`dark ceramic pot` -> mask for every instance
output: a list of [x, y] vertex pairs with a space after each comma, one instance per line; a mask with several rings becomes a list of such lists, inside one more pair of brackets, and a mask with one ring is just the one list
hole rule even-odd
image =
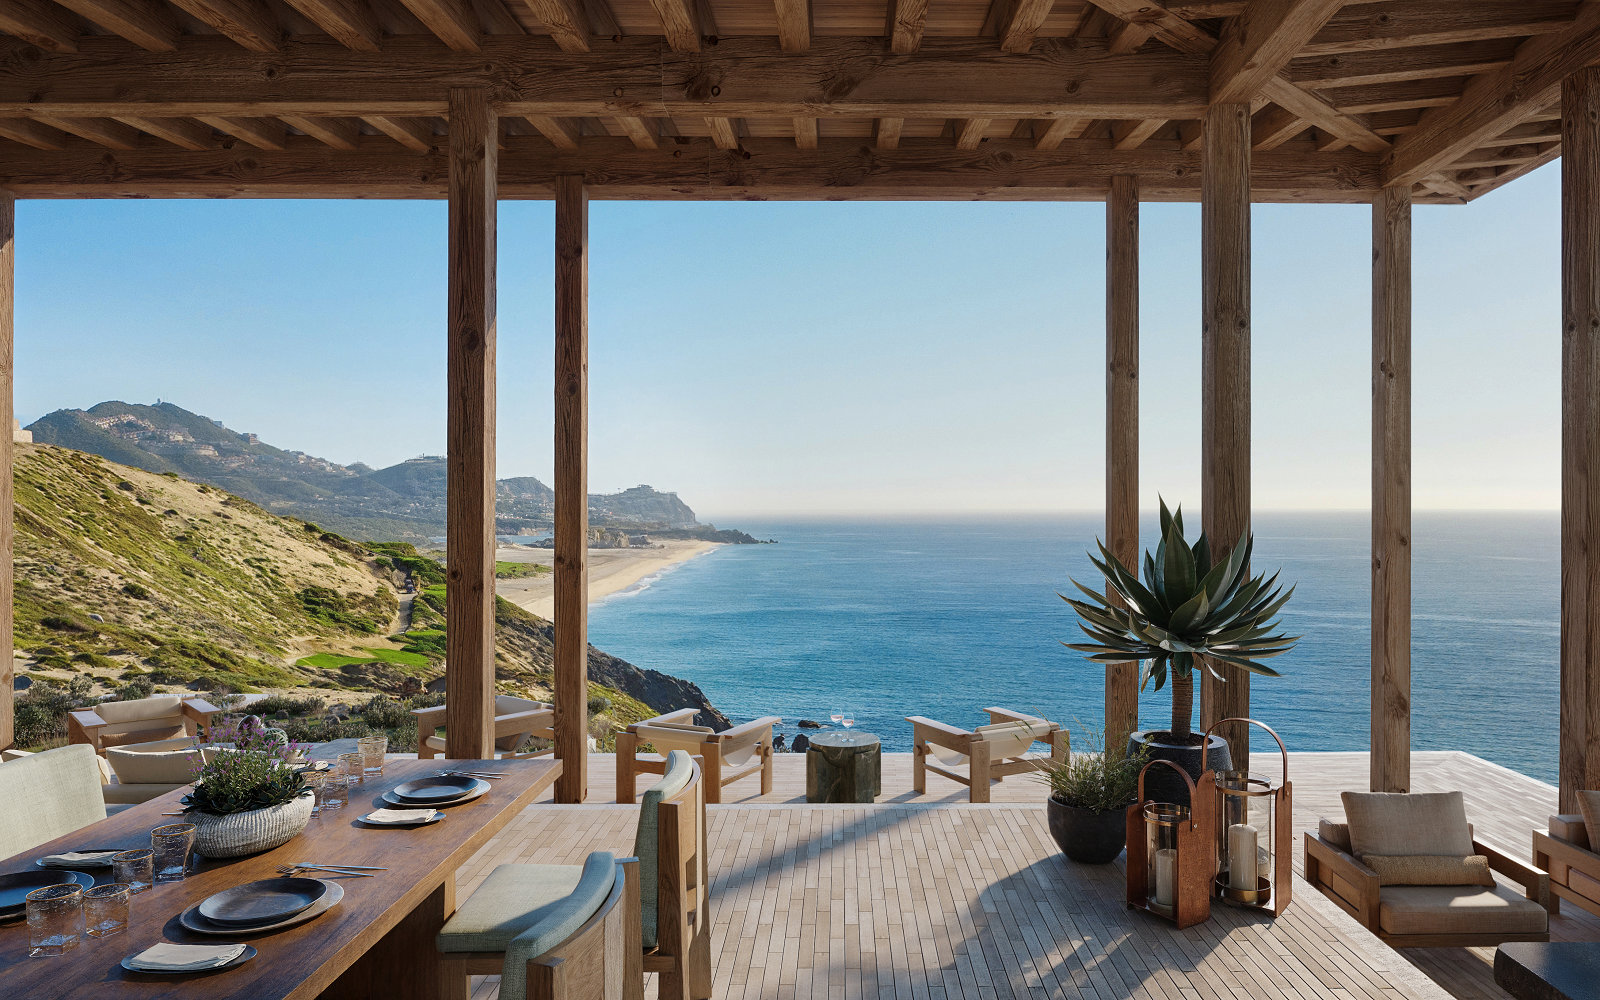
[[[1136, 753], [1142, 744], [1151, 744], [1150, 760], [1167, 760], [1179, 766], [1196, 782], [1205, 770], [1229, 770], [1232, 766], [1228, 744], [1221, 736], [1210, 736], [1209, 749], [1202, 764], [1202, 747], [1177, 745], [1153, 739], [1157, 734], [1151, 731], [1133, 732], [1129, 738], [1129, 754]], [[1178, 774], [1168, 767], [1152, 767], [1145, 774], [1145, 800], [1189, 805], [1189, 789]]]
[[1048, 823], [1051, 834], [1063, 852], [1074, 861], [1086, 864], [1107, 864], [1115, 860], [1123, 852], [1126, 842], [1126, 810], [1099, 812], [1066, 805], [1052, 796], [1047, 798]]

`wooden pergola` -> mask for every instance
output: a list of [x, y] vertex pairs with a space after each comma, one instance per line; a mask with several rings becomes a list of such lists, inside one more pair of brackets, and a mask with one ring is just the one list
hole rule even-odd
[[[1600, 376], [1600, 68], [1600, 0], [1240, 0], [1168, 4], [1123, 0], [0, 0], [0, 420], [11, 415], [15, 198], [447, 198], [449, 203], [449, 756], [489, 754], [494, 652], [495, 232], [498, 199], [556, 200], [556, 699], [561, 802], [586, 796], [587, 203], [589, 199], [1105, 200], [1107, 204], [1107, 536], [1124, 560], [1137, 552], [1139, 201], [1200, 201], [1203, 215], [1203, 522], [1213, 539], [1236, 539], [1250, 522], [1250, 206], [1254, 201], [1373, 204], [1372, 788], [1406, 791], [1410, 773], [1410, 216], [1413, 203], [1468, 203], [1565, 153], [1561, 806], [1581, 787], [1600, 787], [1600, 560], [1587, 557], [1600, 532]], [[8, 459], [0, 476], [0, 747], [11, 743], [11, 489]], [[1202, 685], [1202, 721], [1249, 714], [1249, 675], [1234, 670], [1227, 683]], [[1107, 726], [1136, 718], [1136, 668], [1122, 664], [1106, 671]]]

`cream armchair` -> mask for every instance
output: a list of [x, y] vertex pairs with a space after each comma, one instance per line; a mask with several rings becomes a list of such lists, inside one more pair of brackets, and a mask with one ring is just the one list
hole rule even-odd
[[[554, 705], [510, 696], [495, 696], [495, 712], [494, 729], [496, 756], [501, 759], [528, 758], [553, 753], [553, 748], [523, 753], [516, 752], [529, 737], [554, 740]], [[418, 758], [424, 760], [434, 759], [446, 750], [446, 739], [435, 735], [436, 728], [446, 724], [446, 707], [442, 706], [412, 710], [418, 721]]]
[[0, 812], [0, 858], [9, 858], [106, 818], [107, 812], [101, 793], [102, 774], [93, 750], [81, 745], [69, 745], [17, 758], [0, 765], [0, 800], [7, 804]]
[[[1006, 776], [1038, 770], [1038, 766], [1024, 757], [1035, 742], [1047, 743], [1054, 759], [1065, 760], [1069, 751], [1068, 736], [1055, 722], [995, 707], [986, 708], [992, 723], [967, 731], [920, 716], [906, 717], [913, 726], [913, 782], [915, 793], [926, 794], [926, 774], [928, 770], [969, 787], [969, 801], [980, 804], [991, 801], [990, 782], [1001, 780]], [[964, 763], [968, 764], [966, 776], [949, 769]], [[930, 755], [945, 766], [928, 762]]]
[[108, 747], [151, 742], [186, 736], [195, 737], [199, 726], [210, 727], [212, 716], [221, 711], [202, 698], [173, 695], [119, 702], [103, 702], [93, 708], [68, 712], [68, 743], [89, 745], [99, 755]]
[[616, 736], [617, 802], [631, 804], [635, 801], [637, 774], [665, 774], [666, 762], [638, 758], [637, 753], [640, 744], [649, 743], [663, 759], [674, 749], [703, 759], [706, 803], [720, 804], [722, 787], [759, 772], [761, 795], [769, 794], [772, 789], [772, 727], [783, 720], [778, 717], [764, 717], [718, 733], [710, 728], [693, 725], [696, 709], [684, 709], [634, 723]]

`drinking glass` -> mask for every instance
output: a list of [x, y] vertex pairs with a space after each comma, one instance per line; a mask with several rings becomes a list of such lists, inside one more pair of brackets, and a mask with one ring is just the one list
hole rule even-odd
[[364, 776], [382, 776], [387, 746], [387, 736], [371, 736], [358, 739], [357, 742], [363, 761]]
[[316, 815], [320, 811], [323, 793], [323, 787], [327, 778], [327, 772], [309, 769], [301, 773], [307, 787], [313, 791], [313, 801], [312, 814]]
[[104, 937], [123, 932], [127, 929], [129, 914], [129, 903], [132, 887], [122, 883], [111, 883], [91, 888], [83, 892], [83, 910], [88, 936]]
[[848, 711], [848, 710], [843, 713], [841, 720], [843, 726], [848, 730], [854, 724], [855, 720], [853, 711]]
[[154, 880], [154, 851], [150, 849], [137, 849], [122, 852], [112, 857], [112, 876], [115, 882], [128, 885], [132, 894], [137, 894], [150, 889]]
[[342, 774], [349, 779], [349, 785], [361, 784], [364, 778], [365, 766], [364, 755], [358, 752], [338, 755], [338, 765]]
[[830, 711], [829, 719], [836, 724], [840, 724], [843, 716], [842, 710], [835, 708]]
[[83, 890], [77, 884], [59, 884], [39, 888], [27, 894], [25, 901], [26, 922], [29, 930], [29, 957], [58, 956], [76, 948], [80, 942], [84, 932]]
[[327, 772], [320, 786], [319, 793], [320, 807], [322, 811], [331, 811], [340, 809], [346, 803], [347, 795], [348, 779], [337, 766]]
[[188, 865], [196, 834], [196, 825], [187, 823], [179, 823], [156, 828], [152, 832], [152, 847], [155, 853], [155, 883], [161, 883], [180, 881], [186, 878]]

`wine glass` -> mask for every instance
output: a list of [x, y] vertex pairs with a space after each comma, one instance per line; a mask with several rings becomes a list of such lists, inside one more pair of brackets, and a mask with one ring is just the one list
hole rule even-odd
[[839, 720], [847, 730], [852, 727], [855, 721], [854, 716], [854, 712], [848, 710], [842, 713], [842, 718]]
[[841, 709], [835, 708], [830, 711], [829, 719], [836, 725], [841, 723], [843, 714]]

